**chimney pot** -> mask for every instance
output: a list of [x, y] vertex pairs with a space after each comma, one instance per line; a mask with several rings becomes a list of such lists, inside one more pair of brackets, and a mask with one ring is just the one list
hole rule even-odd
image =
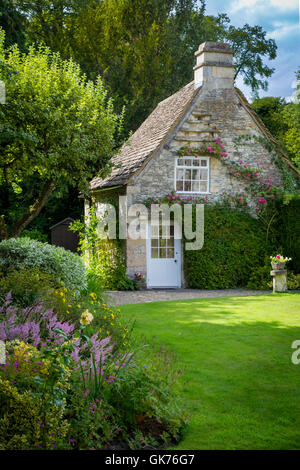
[[234, 79], [234, 66], [232, 62], [234, 53], [229, 44], [214, 42], [205, 42], [200, 45], [198, 50], [194, 53], [197, 59], [194, 69], [194, 85], [195, 89], [201, 86], [205, 86], [212, 89], [232, 88]]

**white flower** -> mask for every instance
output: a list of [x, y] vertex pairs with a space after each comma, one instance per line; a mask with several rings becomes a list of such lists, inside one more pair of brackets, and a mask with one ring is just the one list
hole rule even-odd
[[85, 326], [91, 323], [94, 317], [93, 316], [88, 310], [85, 310], [82, 314], [80, 320], [81, 325], [83, 325]]

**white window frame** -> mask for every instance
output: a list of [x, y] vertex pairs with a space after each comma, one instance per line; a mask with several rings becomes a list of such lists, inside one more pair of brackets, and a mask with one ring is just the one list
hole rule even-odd
[[[181, 157], [176, 157], [175, 167], [174, 180], [174, 188], [177, 193], [182, 194], [210, 194], [210, 157], [197, 157], [186, 155], [185, 155]], [[177, 169], [191, 169], [189, 170], [201, 169], [201, 166], [194, 166], [178, 165], [178, 159], [182, 159], [201, 160], [206, 160], [207, 162], [207, 166], [202, 169], [207, 169], [208, 173], [207, 186], [207, 190], [206, 192], [196, 191], [179, 191], [176, 189], [177, 185], [177, 178], [176, 180], [177, 173]], [[198, 181], [201, 182], [201, 180]]]

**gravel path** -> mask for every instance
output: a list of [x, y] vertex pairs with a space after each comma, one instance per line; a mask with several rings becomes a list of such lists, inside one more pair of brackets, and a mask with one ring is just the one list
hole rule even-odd
[[221, 297], [236, 296], [245, 296], [254, 295], [271, 294], [272, 291], [234, 289], [218, 290], [180, 289], [153, 289], [149, 290], [129, 291], [107, 291], [106, 293], [109, 297], [110, 303], [114, 305], [120, 305], [161, 301], [178, 300], [188, 299]]

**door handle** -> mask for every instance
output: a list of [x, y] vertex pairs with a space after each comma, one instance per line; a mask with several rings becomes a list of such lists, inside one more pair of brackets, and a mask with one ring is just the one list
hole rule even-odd
[[177, 263], [177, 259], [174, 259], [174, 262]]

